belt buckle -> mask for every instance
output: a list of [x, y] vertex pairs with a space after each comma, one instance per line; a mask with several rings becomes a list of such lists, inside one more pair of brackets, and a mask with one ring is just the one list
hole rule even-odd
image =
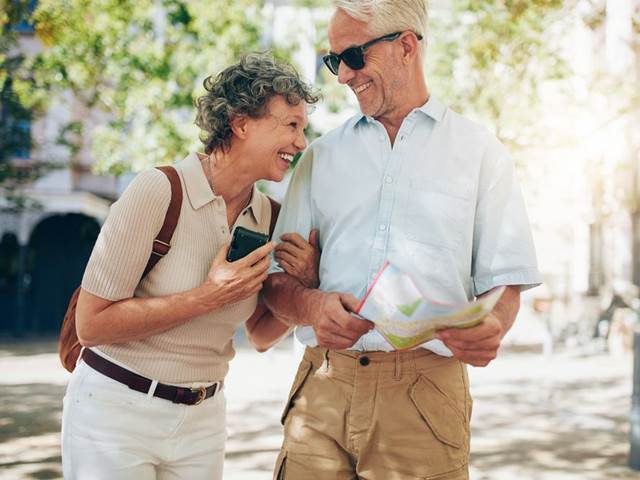
[[197, 391], [199, 395], [196, 401], [193, 405], [198, 405], [204, 401], [206, 397], [207, 390], [206, 387], [200, 387], [196, 388], [190, 388], [191, 392], [196, 393]]

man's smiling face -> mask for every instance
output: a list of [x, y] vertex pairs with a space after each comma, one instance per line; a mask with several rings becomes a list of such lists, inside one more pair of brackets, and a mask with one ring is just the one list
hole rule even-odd
[[[340, 63], [338, 73], [338, 81], [349, 86], [356, 95], [363, 114], [376, 118], [384, 115], [397, 107], [396, 102], [397, 94], [402, 85], [401, 75], [403, 70], [403, 66], [394, 53], [395, 43], [383, 41], [369, 47], [365, 52], [365, 67], [359, 70], [354, 70], [348, 67], [344, 62]], [[363, 44], [376, 37], [367, 30], [367, 24], [353, 18], [340, 9], [336, 10], [329, 24], [328, 35], [331, 52], [340, 53], [347, 48]]]

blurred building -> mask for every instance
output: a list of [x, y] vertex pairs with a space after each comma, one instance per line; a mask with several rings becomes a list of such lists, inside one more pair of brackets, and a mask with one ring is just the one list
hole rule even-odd
[[637, 87], [640, 77], [640, 2], [636, 0], [601, 0], [592, 2], [577, 2], [566, 12], [563, 51], [570, 71], [567, 77], [540, 87], [541, 116], [534, 120], [544, 126], [545, 136], [539, 138], [535, 147], [522, 152], [523, 184], [545, 285], [528, 293], [537, 300], [538, 307], [547, 311], [550, 330], [556, 338], [589, 337], [594, 333], [596, 321], [612, 300], [614, 290], [633, 298], [640, 280], [638, 239], [634, 241], [638, 191], [638, 154], [640, 150], [640, 91]]
[[632, 297], [637, 296], [640, 281], [640, 109], [640, 0], [608, 0], [600, 3], [600, 10], [593, 16], [592, 35], [586, 44], [592, 61], [582, 63], [586, 78], [594, 79], [593, 84], [600, 86], [600, 90], [591, 96], [593, 117], [582, 121], [590, 134], [583, 144], [588, 162], [586, 171], [589, 181], [589, 270], [587, 292], [592, 295], [618, 293]]
[[[23, 194], [38, 203], [38, 208], [14, 213], [0, 212], [0, 318], [0, 332], [10, 332], [16, 334], [57, 331], [70, 296], [78, 283], [102, 222], [106, 217], [110, 205], [122, 190], [122, 182], [115, 178], [95, 175], [91, 171], [92, 158], [89, 152], [91, 124], [100, 120], [95, 113], [87, 111], [70, 94], [52, 105], [46, 114], [32, 121], [21, 120], [21, 127], [29, 138], [28, 146], [22, 146], [7, 154], [13, 165], [26, 169], [42, 161], [59, 165], [26, 188]], [[19, 51], [27, 57], [36, 54], [42, 47], [34, 33], [33, 26], [24, 22], [16, 28], [19, 38]], [[81, 123], [89, 127], [84, 129], [86, 139], [68, 138], [75, 133], [67, 126]], [[69, 140], [83, 146], [77, 152], [69, 147]], [[32, 1], [29, 8], [34, 9], [36, 2]]]

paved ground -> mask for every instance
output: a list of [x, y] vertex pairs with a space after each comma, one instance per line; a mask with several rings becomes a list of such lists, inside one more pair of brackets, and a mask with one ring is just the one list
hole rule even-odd
[[[632, 360], [630, 356], [615, 358], [601, 354], [581, 355], [575, 352], [546, 357], [529, 353], [505, 353], [487, 369], [471, 369], [472, 392], [475, 399], [472, 427], [472, 480], [585, 480], [640, 479], [640, 475], [626, 468], [628, 448], [628, 421], [630, 406]], [[27, 344], [0, 344], [0, 479], [60, 478], [59, 439], [60, 406], [68, 374], [59, 366], [52, 342], [31, 342]], [[242, 348], [232, 364], [227, 390], [229, 409], [229, 438], [225, 480], [267, 480], [282, 437], [278, 419], [297, 362], [289, 344], [263, 355]]]

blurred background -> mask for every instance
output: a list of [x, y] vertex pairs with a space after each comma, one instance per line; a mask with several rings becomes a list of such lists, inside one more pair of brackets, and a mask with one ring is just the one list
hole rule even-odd
[[[426, 70], [430, 92], [459, 112], [492, 130], [510, 150], [517, 165], [533, 229], [544, 285], [526, 293], [517, 323], [506, 338], [501, 357], [486, 369], [470, 369], [474, 398], [472, 479], [581, 479], [640, 478], [627, 464], [640, 465], [640, 446], [630, 454], [630, 435], [640, 423], [639, 398], [633, 402], [633, 340], [640, 304], [640, 0], [431, 0]], [[175, 162], [199, 146], [192, 99], [202, 93], [202, 81], [247, 52], [270, 50], [295, 64], [304, 77], [318, 87], [325, 97], [310, 117], [309, 140], [337, 126], [357, 110], [356, 98], [325, 69], [320, 58], [327, 51], [326, 26], [332, 10], [329, 0], [0, 0], [0, 363], [0, 478], [60, 478], [58, 426], [66, 376], [55, 357], [55, 338], [70, 295], [80, 281], [83, 270], [107, 211], [136, 173], [150, 166]], [[278, 420], [300, 352], [290, 339], [263, 356], [251, 351], [238, 331], [238, 351], [228, 384], [230, 443], [225, 478], [240, 480], [268, 479], [282, 437]], [[260, 188], [280, 199], [286, 188], [286, 180], [280, 184], [264, 183]]]

